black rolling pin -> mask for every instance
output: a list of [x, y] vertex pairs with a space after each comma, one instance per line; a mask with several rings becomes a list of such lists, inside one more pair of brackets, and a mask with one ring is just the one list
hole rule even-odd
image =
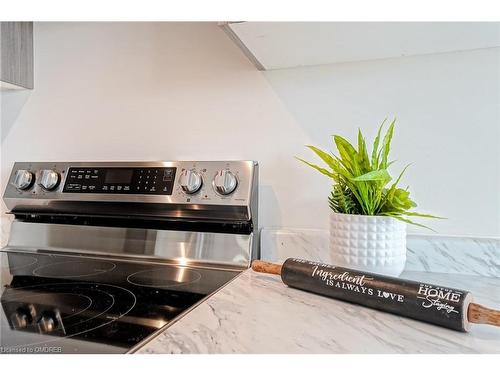
[[252, 270], [259, 272], [281, 275], [282, 282], [291, 287], [318, 294], [354, 303], [452, 329], [465, 332], [469, 330], [470, 323], [488, 324], [500, 327], [500, 311], [487, 308], [472, 302], [472, 296], [470, 292], [442, 286], [385, 276], [301, 259], [289, 258], [282, 265], [255, 260], [252, 264]]

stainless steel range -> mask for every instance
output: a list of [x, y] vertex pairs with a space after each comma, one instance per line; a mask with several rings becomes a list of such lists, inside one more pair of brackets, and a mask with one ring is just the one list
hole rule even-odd
[[252, 259], [259, 257], [257, 236], [258, 164], [252, 161], [229, 161], [207, 162], [178, 161], [173, 162], [53, 162], [15, 163], [3, 199], [14, 218], [8, 244], [1, 252], [1, 268], [0, 353], [121, 353], [133, 351], [248, 267]]

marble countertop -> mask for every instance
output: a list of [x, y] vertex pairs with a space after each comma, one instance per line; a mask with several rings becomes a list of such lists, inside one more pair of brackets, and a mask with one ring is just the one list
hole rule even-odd
[[[358, 353], [500, 353], [500, 328], [483, 325], [474, 325], [469, 333], [459, 332], [305, 292], [285, 286], [277, 276], [260, 274], [247, 270], [218, 292], [205, 301], [138, 350], [138, 353]], [[482, 276], [406, 271], [400, 277], [468, 290], [473, 293], [475, 302], [500, 310], [500, 278]]]

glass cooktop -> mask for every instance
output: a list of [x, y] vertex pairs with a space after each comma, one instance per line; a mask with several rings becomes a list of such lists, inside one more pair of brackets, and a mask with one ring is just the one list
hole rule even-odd
[[0, 252], [0, 353], [125, 353], [153, 334], [236, 276], [241, 271], [186, 267], [175, 265], [144, 263], [104, 258], [36, 253]]

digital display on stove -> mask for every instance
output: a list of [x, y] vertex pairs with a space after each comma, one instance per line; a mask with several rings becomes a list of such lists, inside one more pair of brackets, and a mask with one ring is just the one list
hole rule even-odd
[[162, 195], [170, 195], [172, 194], [176, 171], [176, 167], [157, 167], [135, 168], [119, 168], [71, 167], [68, 171], [63, 190], [66, 193], [94, 193], [117, 194], [139, 194]]
[[132, 180], [133, 170], [131, 169], [111, 169], [106, 171], [104, 182], [107, 184], [130, 184], [131, 180]]

